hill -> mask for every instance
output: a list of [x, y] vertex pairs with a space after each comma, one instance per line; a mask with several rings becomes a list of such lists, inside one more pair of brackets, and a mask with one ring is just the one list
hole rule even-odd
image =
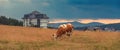
[[76, 22], [71, 22], [59, 23], [49, 23], [48, 26], [56, 28], [60, 27], [59, 26], [59, 25], [64, 24], [70, 23], [74, 25], [74, 27], [83, 27], [85, 25], [81, 23], [74, 21]]
[[82, 27], [95, 26], [99, 26], [104, 25], [106, 24], [96, 22], [92, 22], [92, 23], [85, 24], [75, 21], [76, 22], [72, 22], [60, 23], [49, 23], [48, 26], [51, 27], [57, 28], [59, 25], [69, 23], [73, 24], [75, 28]]
[[120, 30], [120, 23], [113, 23], [115, 24], [110, 24], [99, 26], [99, 27], [103, 28], [107, 28], [111, 29]]
[[11, 26], [4, 25], [0, 25], [0, 50], [120, 50], [120, 34], [119, 34], [120, 32], [97, 32], [89, 31], [83, 32], [85, 31], [80, 31], [74, 30], [72, 36], [70, 38], [65, 36], [64, 36], [59, 39], [55, 41], [54, 39], [53, 41], [52, 34], [54, 33], [58, 30], [54, 29], [45, 29], [41, 28], [27, 27]]
[[86, 24], [88, 26], [100, 26], [105, 25], [105, 24], [97, 22], [94, 22]]

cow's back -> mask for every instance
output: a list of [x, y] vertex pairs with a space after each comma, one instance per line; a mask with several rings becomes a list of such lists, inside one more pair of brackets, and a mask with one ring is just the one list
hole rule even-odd
[[73, 25], [71, 25], [67, 24], [67, 28], [66, 31], [68, 32], [72, 32], [73, 29]]

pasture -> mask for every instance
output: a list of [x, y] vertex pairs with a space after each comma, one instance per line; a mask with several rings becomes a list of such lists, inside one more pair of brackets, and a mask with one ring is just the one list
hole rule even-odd
[[80, 31], [74, 30], [72, 36], [70, 38], [66, 36], [64, 36], [59, 39], [55, 41], [54, 39], [53, 41], [52, 34], [54, 33], [58, 30], [54, 29], [44, 29], [40, 28], [26, 27], [10, 26], [4, 25], [0, 25], [0, 50], [120, 50], [120, 32], [105, 32], [103, 31], [99, 32], [89, 31], [83, 32], [85, 31]]

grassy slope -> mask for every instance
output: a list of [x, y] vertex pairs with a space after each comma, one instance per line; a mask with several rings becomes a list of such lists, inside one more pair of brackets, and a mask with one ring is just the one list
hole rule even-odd
[[72, 33], [74, 34], [70, 37], [72, 38], [69, 38], [65, 36], [64, 36], [56, 41], [53, 40], [51, 35], [57, 31], [54, 29], [43, 29], [39, 28], [25, 27], [10, 26], [0, 25], [0, 50], [51, 50], [49, 49], [54, 50], [120, 50], [120, 32], [91, 32], [87, 31], [89, 32], [77, 31], [76, 30]]

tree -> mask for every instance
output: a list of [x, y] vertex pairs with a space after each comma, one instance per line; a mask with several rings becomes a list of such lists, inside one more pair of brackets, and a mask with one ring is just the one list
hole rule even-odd
[[8, 18], [4, 16], [0, 16], [0, 24], [7, 25], [11, 25], [18, 26], [22, 26], [23, 24], [23, 22], [16, 19], [10, 18]]

